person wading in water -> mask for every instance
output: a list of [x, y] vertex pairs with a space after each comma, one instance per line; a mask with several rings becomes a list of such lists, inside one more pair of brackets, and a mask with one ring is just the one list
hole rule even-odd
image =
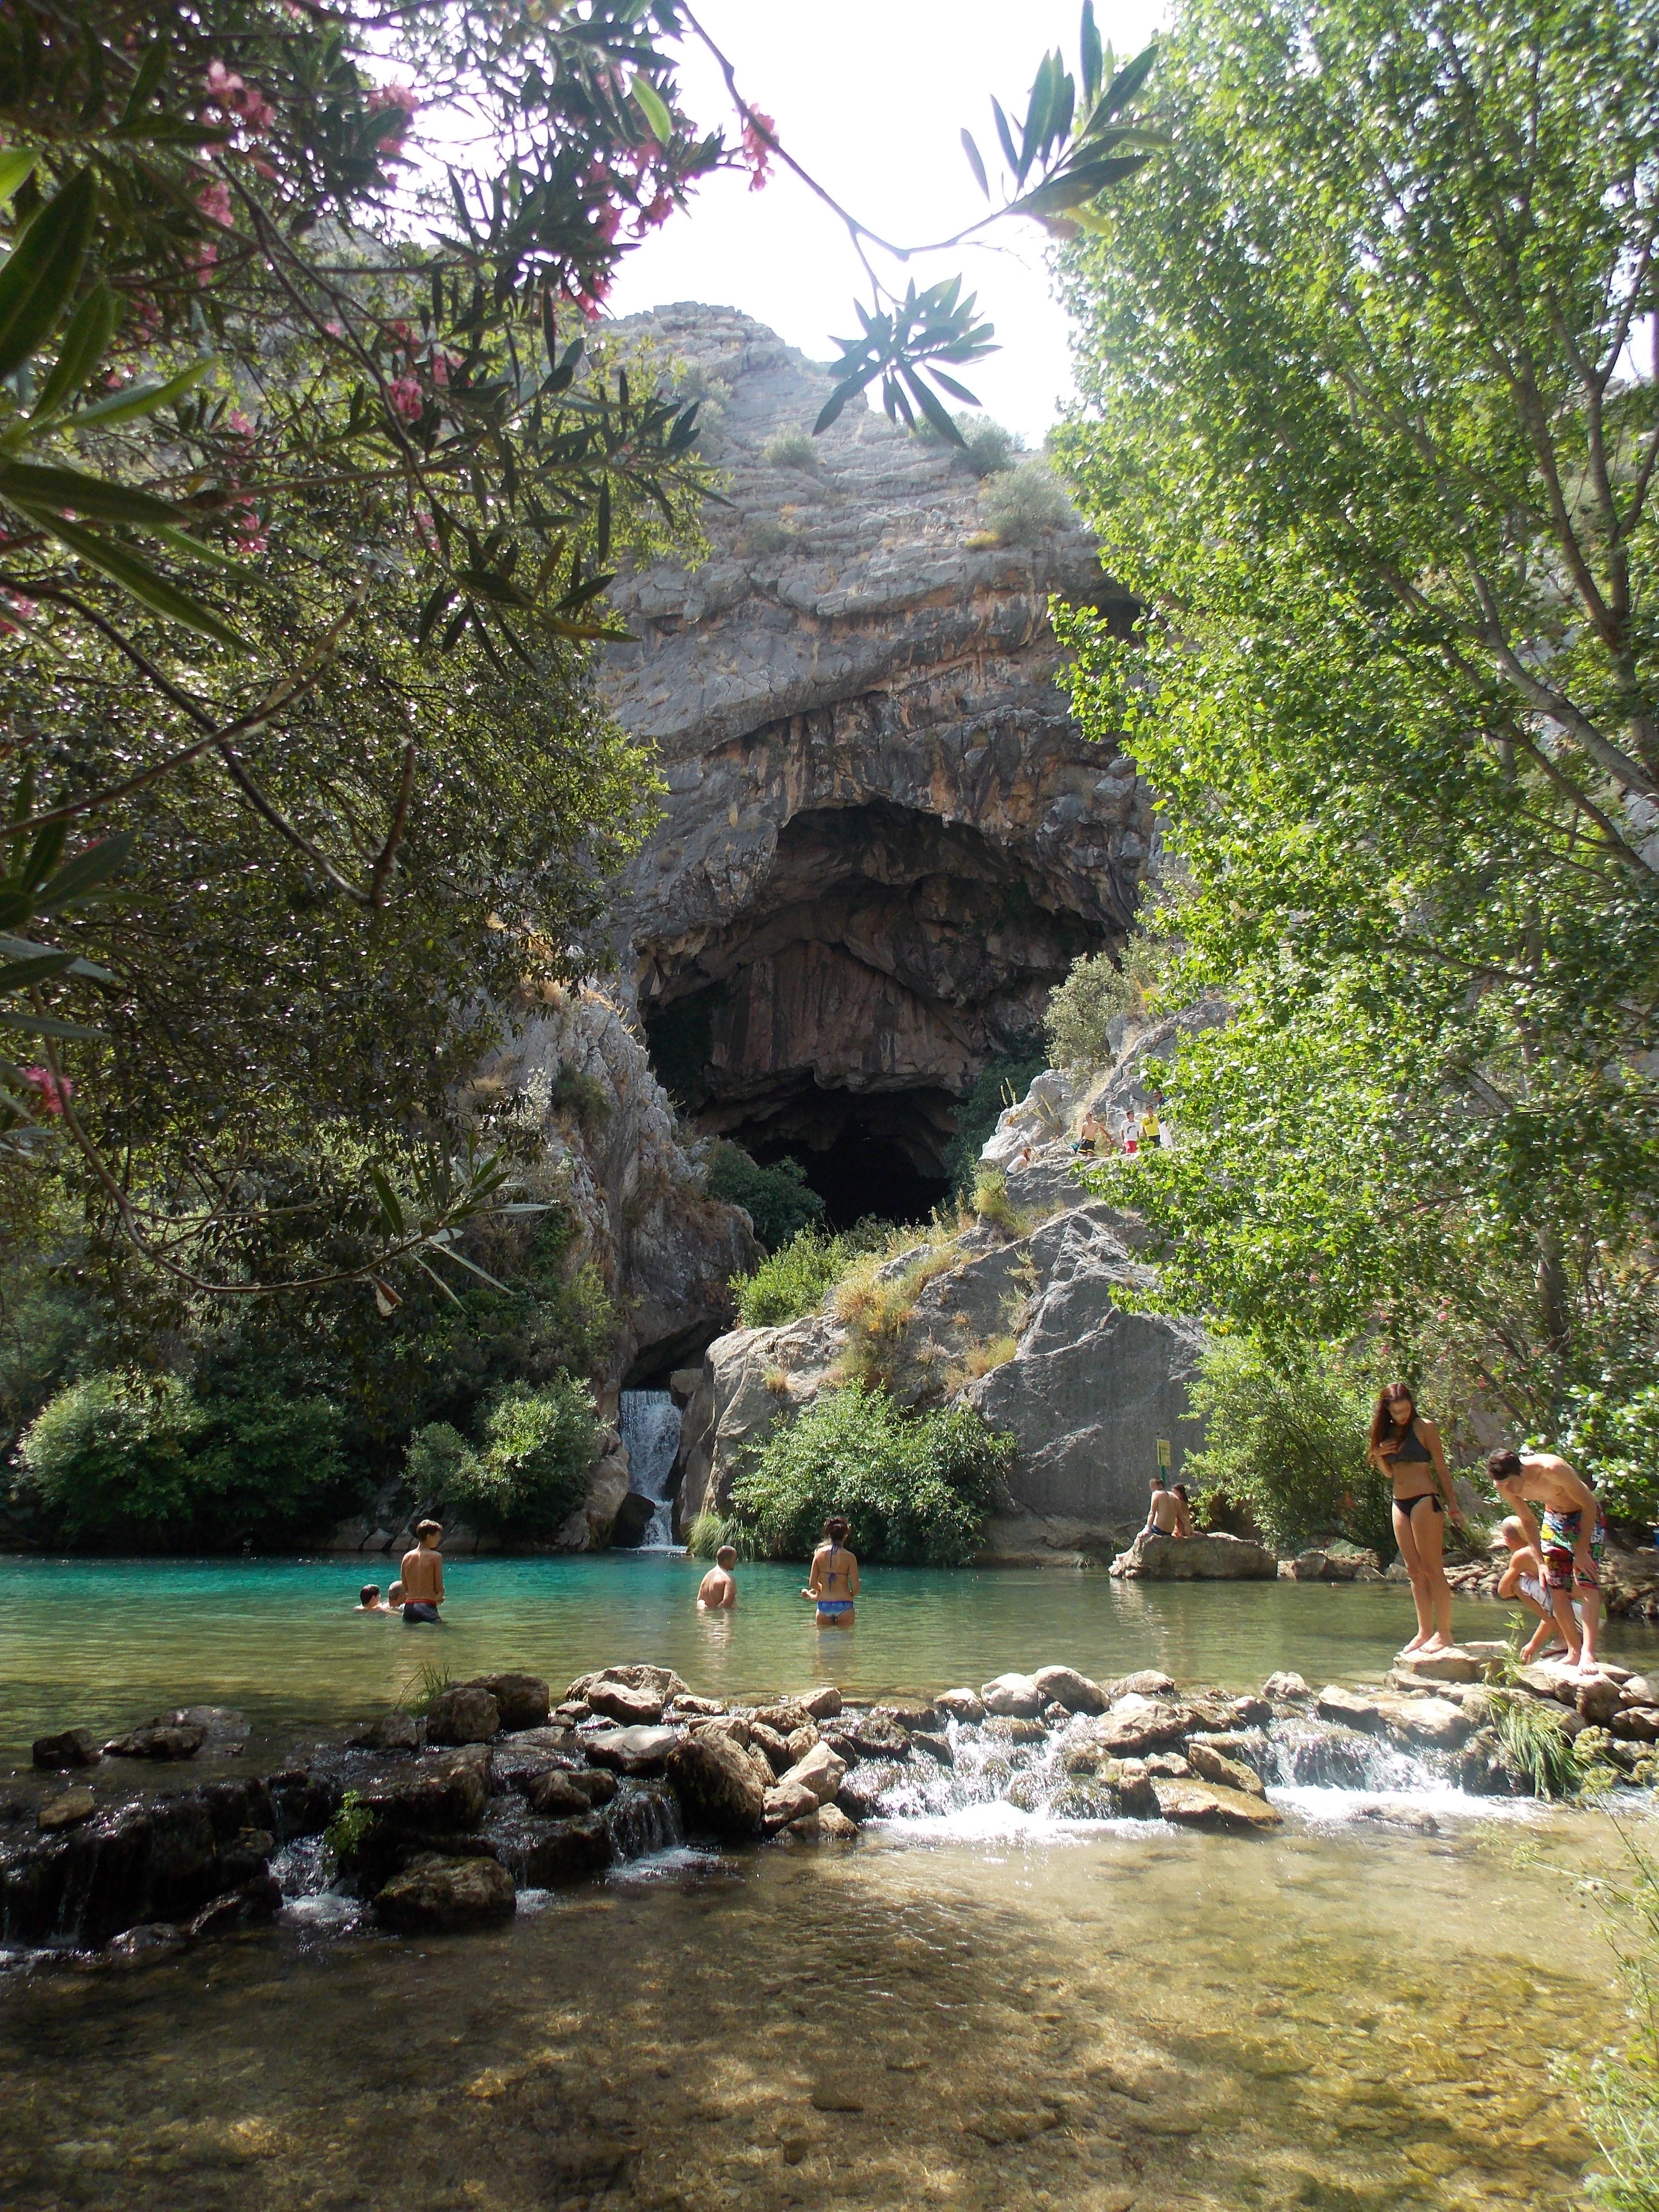
[[849, 1525], [841, 1516], [832, 1516], [824, 1525], [824, 1540], [814, 1553], [809, 1575], [809, 1583], [801, 1594], [815, 1601], [818, 1626], [851, 1626], [854, 1618], [854, 1600], [860, 1589], [858, 1560], [846, 1545]]
[[1456, 1502], [1437, 1427], [1418, 1413], [1409, 1388], [1398, 1382], [1386, 1385], [1380, 1395], [1370, 1427], [1368, 1458], [1393, 1482], [1393, 1528], [1409, 1577], [1419, 1623], [1418, 1633], [1403, 1648], [1404, 1652], [1443, 1649], [1452, 1645], [1451, 1593], [1443, 1567], [1443, 1516], [1448, 1513], [1461, 1528], [1464, 1517]]

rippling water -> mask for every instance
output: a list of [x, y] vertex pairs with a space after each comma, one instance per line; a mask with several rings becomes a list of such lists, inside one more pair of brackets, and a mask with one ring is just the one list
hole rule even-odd
[[[593, 1557], [452, 1563], [443, 1630], [413, 1630], [354, 1611], [365, 1570], [359, 1561], [0, 1561], [0, 1756], [16, 1754], [36, 1732], [75, 1723], [110, 1729], [173, 1703], [238, 1705], [268, 1730], [370, 1715], [403, 1693], [420, 1662], [436, 1660], [455, 1674], [521, 1666], [562, 1685], [597, 1665], [644, 1659], [672, 1665], [702, 1693], [738, 1696], [831, 1679], [850, 1693], [932, 1691], [1013, 1668], [1060, 1662], [1101, 1677], [1154, 1665], [1184, 1680], [1253, 1687], [1276, 1667], [1297, 1669], [1316, 1682], [1379, 1672], [1413, 1626], [1408, 1594], [1393, 1587], [1121, 1583], [1099, 1572], [870, 1570], [854, 1628], [821, 1632], [799, 1594], [800, 1568], [741, 1568], [739, 1608], [731, 1616], [700, 1616], [693, 1601], [702, 1565], [682, 1558]], [[1470, 1600], [1456, 1608], [1461, 1633], [1502, 1633], [1507, 1609]], [[1641, 1627], [1613, 1632], [1613, 1649], [1659, 1655], [1659, 1635]]]

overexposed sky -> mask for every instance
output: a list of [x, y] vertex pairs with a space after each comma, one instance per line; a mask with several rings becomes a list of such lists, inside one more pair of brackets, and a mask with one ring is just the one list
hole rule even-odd
[[[994, 0], [700, 0], [695, 12], [734, 64], [745, 97], [775, 118], [781, 138], [830, 192], [873, 228], [898, 243], [922, 242], [957, 231], [986, 208], [959, 144], [963, 125], [972, 131], [995, 181], [991, 94], [1018, 117], [1044, 50], [1058, 44], [1075, 75], [1079, 9], [1073, 0], [1035, 0], [1018, 9]], [[765, 323], [814, 359], [830, 356], [830, 337], [856, 331], [852, 297], [869, 298], [858, 261], [841, 225], [793, 176], [775, 171], [763, 191], [750, 191], [746, 175], [723, 175], [703, 184], [691, 206], [624, 261], [609, 305], [620, 316], [682, 299], [734, 307]], [[1066, 318], [1052, 297], [1044, 234], [1036, 224], [1009, 221], [994, 228], [988, 245], [960, 248], [909, 264], [920, 286], [960, 271], [994, 325], [1000, 349], [961, 374], [990, 414], [1038, 443], [1072, 387]], [[732, 125], [730, 106], [717, 67], [689, 40], [680, 72], [685, 106], [701, 124]], [[1100, 33], [1123, 61], [1145, 44], [1161, 13], [1157, 0], [1095, 0]], [[905, 276], [896, 264], [879, 264], [884, 278], [902, 289]]]

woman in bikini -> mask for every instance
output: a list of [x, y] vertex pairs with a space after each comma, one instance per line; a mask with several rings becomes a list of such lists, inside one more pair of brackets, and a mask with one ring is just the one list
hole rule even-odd
[[1443, 1516], [1448, 1513], [1460, 1528], [1463, 1522], [1436, 1425], [1418, 1414], [1410, 1389], [1398, 1382], [1385, 1386], [1380, 1395], [1370, 1426], [1368, 1459], [1392, 1481], [1393, 1524], [1401, 1554], [1409, 1575], [1419, 1624], [1418, 1633], [1402, 1648], [1405, 1653], [1446, 1649], [1453, 1644], [1450, 1591], [1443, 1567]]
[[809, 1584], [800, 1593], [815, 1602], [818, 1626], [851, 1626], [854, 1618], [854, 1600], [860, 1589], [858, 1561], [845, 1544], [849, 1528], [845, 1519], [834, 1516], [824, 1523], [824, 1540], [815, 1552], [809, 1575]]

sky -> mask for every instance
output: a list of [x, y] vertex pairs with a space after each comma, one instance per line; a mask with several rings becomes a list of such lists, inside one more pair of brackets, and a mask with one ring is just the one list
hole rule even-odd
[[[775, 120], [781, 139], [832, 194], [872, 228], [900, 244], [949, 235], [985, 211], [958, 138], [966, 125], [990, 167], [996, 143], [989, 96], [1018, 115], [1042, 52], [1058, 43], [1075, 75], [1079, 9], [1077, 0], [698, 0], [693, 11], [735, 67], [744, 97]], [[720, 175], [701, 186], [688, 214], [678, 216], [624, 262], [608, 305], [619, 316], [684, 299], [735, 307], [750, 314], [816, 360], [831, 356], [830, 337], [857, 331], [851, 301], [869, 292], [845, 231], [795, 179], [775, 171], [763, 191], [750, 191], [746, 175]], [[963, 378], [991, 415], [1038, 444], [1072, 389], [1066, 318], [1053, 296], [1043, 232], [1035, 224], [1011, 221], [995, 228], [990, 243], [925, 258], [910, 265], [920, 286], [959, 272], [995, 326], [1000, 351], [973, 365]], [[684, 106], [707, 126], [732, 123], [726, 89], [713, 60], [688, 41], [681, 72]], [[1095, 0], [1100, 33], [1125, 60], [1145, 43], [1159, 17], [1156, 0]], [[905, 281], [896, 264], [887, 264], [884, 279]]]

